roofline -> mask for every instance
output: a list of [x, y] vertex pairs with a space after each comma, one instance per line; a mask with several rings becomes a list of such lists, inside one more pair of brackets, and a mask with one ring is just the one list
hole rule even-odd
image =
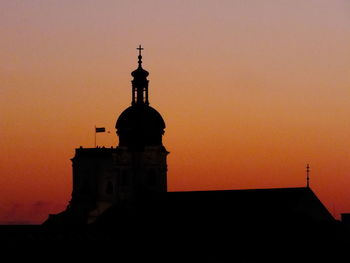
[[287, 187], [285, 188], [265, 188], [247, 189], [234, 189], [216, 190], [203, 190], [185, 191], [168, 191], [168, 193], [187, 193], [206, 192], [223, 192], [240, 191], [264, 191], [273, 190], [271, 191], [278, 190], [282, 190], [291, 189], [295, 190], [308, 189], [312, 192], [313, 192], [311, 188], [309, 187]]

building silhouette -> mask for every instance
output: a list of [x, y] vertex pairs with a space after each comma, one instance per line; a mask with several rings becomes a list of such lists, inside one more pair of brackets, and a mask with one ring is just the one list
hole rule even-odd
[[[172, 192], [167, 191], [167, 151], [162, 142], [165, 127], [165, 123], [160, 113], [149, 105], [148, 72], [142, 68], [141, 46], [139, 46], [138, 67], [132, 74], [132, 95], [131, 105], [121, 113], [116, 122], [116, 127], [119, 143], [117, 147], [77, 148], [72, 159], [73, 175], [73, 187], [71, 200], [66, 210], [54, 215], [50, 215], [36, 234], [30, 233], [30, 238], [47, 240], [82, 241], [100, 240], [107, 242], [119, 251], [128, 251], [128, 256], [142, 248], [157, 253], [161, 250], [168, 251], [169, 247], [178, 248], [174, 256], [191, 256], [197, 259], [205, 260], [207, 256], [234, 259], [238, 262], [319, 262], [326, 259], [332, 261], [344, 258], [349, 241], [349, 223], [345, 226], [335, 219], [317, 197], [307, 183], [306, 187], [290, 188]], [[105, 244], [101, 250], [106, 251]]]
[[[142, 68], [142, 47], [139, 46], [138, 67], [131, 74], [133, 78], [132, 82], [131, 105], [121, 113], [116, 122], [116, 132], [119, 138], [119, 143], [117, 147], [107, 148], [102, 147], [76, 149], [74, 158], [72, 158], [73, 174], [73, 187], [71, 201], [66, 211], [57, 215], [51, 215], [46, 224], [90, 224], [103, 218], [112, 211], [117, 214], [122, 214], [117, 212], [121, 207], [126, 208], [147, 209], [154, 212], [162, 211], [166, 214], [173, 214], [173, 218], [184, 213], [192, 218], [208, 212], [214, 215], [232, 220], [243, 222], [254, 220], [265, 220], [270, 221], [278, 218], [278, 222], [287, 221], [334, 221], [333, 217], [319, 200], [310, 188], [308, 182], [306, 187], [294, 188], [211, 191], [177, 192], [167, 192], [167, 165], [166, 160], [168, 153], [161, 141], [165, 127], [165, 123], [160, 113], [149, 105], [148, 72]], [[154, 209], [160, 205], [163, 209]]]
[[111, 206], [130, 203], [142, 198], [152, 193], [167, 192], [167, 167], [166, 160], [168, 153], [162, 143], [162, 137], [164, 133], [165, 123], [161, 115], [149, 105], [148, 78], [149, 73], [142, 68], [141, 46], [139, 47], [138, 68], [130, 74], [133, 76], [132, 85], [132, 97], [131, 106], [124, 110], [116, 121], [116, 128], [119, 139], [119, 145], [115, 148], [78, 148], [72, 161], [73, 171], [73, 190], [69, 209], [85, 222], [91, 223], [102, 213]]

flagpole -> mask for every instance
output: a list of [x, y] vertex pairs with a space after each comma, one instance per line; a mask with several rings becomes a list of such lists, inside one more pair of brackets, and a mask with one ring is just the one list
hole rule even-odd
[[96, 127], [96, 124], [95, 127], [95, 133], [94, 137], [95, 141], [95, 145], [94, 145], [96, 149], [97, 145], [97, 138], [96, 140], [97, 136], [96, 134], [98, 133], [105, 132], [105, 127]]
[[95, 130], [94, 128], [95, 134], [94, 135], [95, 139], [94, 143], [95, 141], [94, 146], [96, 149], [96, 124], [95, 126]]

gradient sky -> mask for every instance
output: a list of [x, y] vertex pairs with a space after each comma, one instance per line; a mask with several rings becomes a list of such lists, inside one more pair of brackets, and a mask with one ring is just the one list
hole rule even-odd
[[131, 102], [131, 71], [137, 67], [137, 45], [144, 45], [143, 65], [150, 73], [150, 103], [164, 116], [167, 126], [163, 142], [170, 153], [168, 160], [168, 190], [232, 189], [287, 187], [305, 186], [305, 164], [311, 163], [311, 188], [334, 215], [350, 211], [350, 103], [350, 2], [346, 0], [266, 0], [136, 1], [98, 0], [2, 0], [0, 4], [0, 146], [0, 223], [42, 223], [48, 214], [62, 211], [69, 202], [72, 187], [71, 162], [75, 148], [94, 146], [94, 125], [105, 128], [111, 132], [97, 135], [98, 145], [109, 147], [118, 143], [114, 127], [117, 117]]

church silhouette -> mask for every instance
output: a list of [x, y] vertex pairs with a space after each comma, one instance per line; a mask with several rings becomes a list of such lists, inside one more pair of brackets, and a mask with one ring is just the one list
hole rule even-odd
[[[191, 255], [205, 255], [211, 250], [212, 254], [235, 258], [239, 262], [259, 262], [263, 259], [275, 262], [304, 261], [312, 262], [316, 259], [334, 258], [334, 253], [340, 249], [348, 238], [343, 226], [332, 216], [307, 184], [305, 187], [291, 188], [171, 192], [167, 192], [167, 158], [168, 152], [162, 142], [166, 125], [160, 113], [149, 105], [148, 73], [142, 66], [142, 49], [139, 45], [138, 66], [133, 72], [131, 106], [122, 112], [116, 122], [116, 131], [119, 138], [118, 146], [110, 148], [99, 147], [91, 148], [77, 148], [72, 159], [73, 175], [73, 187], [71, 200], [65, 211], [51, 216], [43, 223], [45, 239], [78, 240], [108, 240], [116, 242], [139, 242], [138, 245], [149, 249], [164, 248], [166, 244], [191, 247]], [[157, 240], [157, 243], [150, 245], [150, 240]]]
[[162, 143], [162, 138], [166, 125], [160, 113], [149, 105], [148, 71], [142, 68], [142, 47], [139, 45], [138, 66], [131, 74], [133, 78], [132, 87], [131, 106], [124, 110], [117, 119], [115, 127], [119, 140], [119, 145], [114, 148], [97, 147], [93, 148], [78, 148], [72, 161], [73, 171], [73, 188], [71, 201], [66, 211], [57, 215], [51, 215], [47, 224], [82, 224], [90, 224], [103, 217], [104, 213], [119, 207], [133, 207], [143, 205], [148, 207], [162, 204], [167, 213], [175, 212], [179, 215], [183, 213], [195, 215], [210, 211], [215, 214], [229, 216], [237, 220], [261, 220], [265, 218], [279, 218], [279, 220], [292, 220], [335, 221], [332, 216], [308, 186], [299, 188], [240, 190], [210, 191], [180, 192], [167, 192], [167, 163], [166, 158], [169, 153]]

